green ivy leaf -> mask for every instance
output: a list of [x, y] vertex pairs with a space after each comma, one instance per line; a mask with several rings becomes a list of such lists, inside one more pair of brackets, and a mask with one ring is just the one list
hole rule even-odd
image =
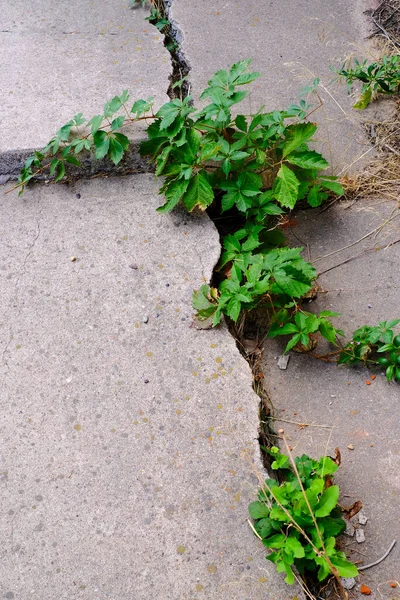
[[322, 157], [322, 155], [314, 151], [308, 150], [309, 151], [298, 152], [290, 154], [286, 156], [286, 160], [291, 164], [306, 169], [312, 169], [323, 170], [329, 167], [329, 163]]
[[95, 155], [96, 159], [100, 159], [104, 158], [107, 154], [109, 149], [110, 143], [110, 139], [105, 131], [101, 130], [95, 133], [93, 137], [94, 144], [95, 148]]
[[108, 155], [114, 164], [114, 165], [118, 165], [121, 160], [122, 160], [124, 153], [124, 149], [117, 139], [114, 139], [116, 138], [110, 136], [109, 139], [109, 144]]
[[183, 179], [176, 179], [169, 183], [167, 189], [166, 187], [165, 195], [167, 202], [162, 206], [157, 209], [157, 212], [163, 213], [170, 212], [179, 202], [186, 190], [189, 184], [189, 180]]
[[339, 488], [336, 484], [327, 488], [320, 498], [318, 505], [315, 511], [315, 517], [325, 517], [329, 515], [333, 509], [337, 504], [339, 496]]
[[316, 125], [310, 122], [305, 123], [301, 123], [289, 126], [286, 130], [285, 135], [285, 141], [283, 145], [282, 154], [283, 158], [286, 157], [303, 144], [312, 138], [317, 129]]
[[214, 198], [214, 193], [212, 188], [203, 172], [199, 172], [191, 178], [188, 188], [183, 197], [183, 202], [190, 213], [197, 205], [200, 209], [205, 210], [210, 205]]
[[250, 504], [248, 508], [250, 515], [253, 519], [263, 519], [269, 517], [270, 509], [263, 502], [255, 501]]
[[284, 164], [282, 164], [277, 174], [273, 188], [274, 196], [281, 206], [293, 209], [296, 203], [298, 197], [299, 181], [293, 171]]

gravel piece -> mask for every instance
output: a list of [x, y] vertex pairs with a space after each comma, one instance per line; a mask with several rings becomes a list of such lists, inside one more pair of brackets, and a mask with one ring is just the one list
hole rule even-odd
[[346, 524], [346, 528], [344, 532], [344, 533], [350, 537], [353, 537], [355, 532], [355, 528], [354, 527], [351, 523], [347, 521]]
[[358, 520], [361, 525], [365, 525], [367, 523], [368, 519], [368, 517], [364, 514], [360, 512], [358, 516]]
[[356, 535], [356, 540], [358, 543], [362, 543], [365, 542], [365, 534], [363, 529], [357, 529], [356, 532], [355, 537]]
[[282, 370], [286, 370], [290, 359], [290, 356], [288, 355], [283, 355], [281, 356], [280, 356], [277, 363], [278, 367]]
[[356, 582], [354, 578], [341, 578], [341, 582], [344, 589], [349, 590], [351, 590], [356, 584]]
[[147, 315], [143, 317], [143, 323], [147, 324], [149, 320], [149, 318]]

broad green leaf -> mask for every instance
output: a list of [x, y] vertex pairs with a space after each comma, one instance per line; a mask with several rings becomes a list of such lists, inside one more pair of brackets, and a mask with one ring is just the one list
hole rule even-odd
[[94, 134], [93, 138], [95, 149], [95, 155], [96, 159], [100, 159], [104, 158], [107, 154], [109, 149], [110, 143], [110, 139], [105, 131], [98, 131]]
[[115, 131], [121, 128], [124, 123], [125, 119], [125, 117], [123, 116], [118, 116], [120, 117], [116, 117], [111, 123], [111, 130], [114, 131]]
[[253, 519], [261, 519], [269, 517], [270, 509], [270, 508], [266, 506], [263, 502], [255, 501], [250, 504], [248, 508], [250, 515]]
[[286, 131], [285, 136], [285, 141], [283, 145], [283, 158], [287, 157], [291, 153], [298, 148], [312, 137], [317, 130], [317, 126], [312, 123], [308, 122], [306, 123], [301, 123], [289, 126]]
[[347, 578], [357, 577], [358, 573], [358, 568], [344, 557], [335, 555], [331, 557], [331, 561], [338, 571], [340, 576]]
[[282, 164], [277, 174], [273, 189], [276, 200], [283, 206], [292, 209], [296, 203], [298, 195], [299, 181], [293, 171], [283, 164]]
[[257, 532], [260, 536], [262, 538], [268, 538], [275, 530], [272, 524], [272, 523], [271, 519], [267, 518], [261, 518], [261, 519], [257, 521], [254, 525], [254, 527]]
[[104, 105], [104, 116], [106, 117], [110, 117], [114, 114], [121, 108], [122, 104], [120, 99], [117, 95], [109, 101]]
[[168, 186], [164, 194], [167, 200], [165, 204], [157, 209], [157, 212], [163, 213], [170, 212], [178, 203], [189, 185], [189, 181], [184, 179], [174, 179]]
[[315, 517], [325, 517], [329, 515], [333, 509], [337, 504], [339, 496], [339, 488], [336, 484], [332, 486], [328, 487], [322, 495], [315, 511]]
[[361, 95], [359, 99], [352, 107], [352, 108], [362, 110], [366, 108], [370, 103], [372, 98], [372, 87], [368, 87]]
[[181, 111], [181, 107], [172, 102], [168, 102], [161, 107], [157, 113], [157, 116], [162, 118], [160, 125], [160, 131], [167, 129], [179, 115]]
[[203, 172], [198, 172], [195, 176], [191, 178], [188, 188], [183, 197], [183, 202], [190, 213], [198, 205], [203, 211], [210, 205], [214, 197], [214, 193], [212, 188]]
[[75, 166], [78, 166], [78, 168], [81, 164], [79, 160], [74, 156], [70, 155], [69, 154], [66, 158], [66, 162]]
[[286, 160], [291, 164], [306, 169], [314, 169], [321, 170], [325, 169], [329, 167], [329, 163], [322, 157], [322, 155], [314, 151], [308, 150], [309, 151], [298, 152], [290, 154], [286, 156]]
[[264, 545], [270, 548], [282, 548], [284, 545], [286, 540], [286, 536], [283, 534], [277, 534], [263, 541]]
[[129, 147], [130, 143], [128, 137], [123, 134], [117, 132], [115, 133], [114, 134], [114, 138], [120, 143], [124, 150], [125, 151], [127, 151]]
[[227, 314], [235, 323], [238, 319], [241, 311], [241, 302], [236, 298], [232, 298], [229, 302], [227, 306]]
[[57, 175], [55, 181], [57, 182], [61, 180], [64, 177], [65, 173], [65, 165], [64, 161], [59, 160], [57, 165], [56, 167], [56, 171]]
[[341, 184], [337, 181], [330, 179], [325, 179], [321, 178], [319, 181], [320, 185], [325, 188], [331, 191], [332, 191], [339, 196], [343, 195], [344, 194], [344, 190]]
[[294, 537], [288, 537], [285, 545], [287, 550], [288, 550], [292, 553], [295, 558], [302, 558], [306, 555], [305, 554], [304, 548], [298, 539]]
[[118, 140], [111, 136], [107, 139], [109, 139], [109, 144], [108, 155], [111, 160], [114, 164], [114, 165], [118, 165], [119, 163], [122, 159], [124, 154], [124, 150], [122, 146], [119, 142]]

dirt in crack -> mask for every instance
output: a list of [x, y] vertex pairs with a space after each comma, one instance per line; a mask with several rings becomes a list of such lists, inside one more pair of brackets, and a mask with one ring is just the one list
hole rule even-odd
[[174, 0], [151, 0], [151, 12], [149, 22], [159, 30], [164, 36], [164, 45], [170, 54], [172, 67], [172, 72], [169, 78], [170, 84], [167, 93], [170, 99], [186, 97], [190, 92], [190, 84], [188, 77], [191, 69], [189, 64], [184, 55], [181, 47], [183, 36], [177, 24], [171, 17], [171, 7]]

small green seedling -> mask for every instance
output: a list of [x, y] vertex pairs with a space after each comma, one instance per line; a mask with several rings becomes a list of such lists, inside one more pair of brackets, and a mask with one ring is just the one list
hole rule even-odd
[[400, 94], [400, 54], [390, 56], [383, 56], [381, 60], [368, 64], [368, 60], [361, 63], [356, 59], [354, 61], [354, 68], [348, 67], [344, 64], [341, 69], [338, 70], [331, 68], [340, 78], [344, 78], [347, 82], [349, 92], [354, 81], [359, 81], [363, 83], [360, 99], [353, 105], [353, 108], [360, 109], [365, 109], [378, 93], [387, 94]]
[[337, 537], [346, 529], [339, 503], [339, 487], [333, 484], [333, 475], [339, 467], [330, 457], [323, 457], [317, 461], [305, 455], [295, 458], [293, 468], [288, 456], [281, 454], [277, 447], [272, 447], [269, 452], [273, 459], [272, 468], [283, 476], [284, 482], [280, 484], [274, 479], [267, 479], [258, 494], [258, 500], [249, 504], [249, 512], [254, 521], [254, 530], [265, 546], [272, 551], [266, 558], [275, 564], [277, 571], [286, 574], [285, 581], [289, 584], [295, 583], [294, 566], [301, 575], [315, 574], [320, 582], [326, 580], [332, 574], [348, 578], [358, 576], [358, 570], [337, 547]]
[[355, 365], [360, 363], [370, 367], [377, 366], [385, 369], [386, 377], [389, 382], [393, 380], [400, 381], [400, 335], [394, 333], [394, 328], [400, 323], [400, 319], [394, 319], [396, 320], [384, 321], [374, 327], [365, 325], [354, 332], [353, 338], [343, 349], [339, 356], [338, 363], [343, 364]]

